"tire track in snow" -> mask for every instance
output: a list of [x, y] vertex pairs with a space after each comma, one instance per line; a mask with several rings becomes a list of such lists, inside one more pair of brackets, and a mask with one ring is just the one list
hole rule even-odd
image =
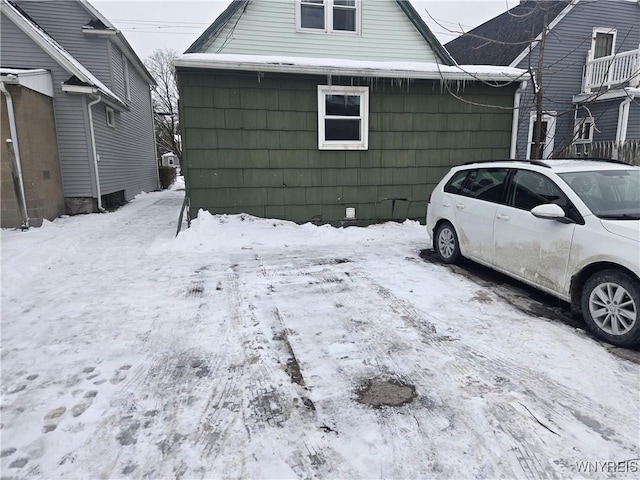
[[[591, 401], [581, 393], [556, 382], [548, 377], [541, 377], [533, 370], [499, 356], [499, 352], [477, 352], [456, 341], [437, 341], [437, 334], [420, 318], [429, 315], [418, 311], [410, 303], [398, 298], [387, 289], [367, 278], [381, 296], [389, 300], [391, 308], [399, 312], [402, 320], [420, 332], [429, 344], [449, 355], [453, 355], [457, 363], [447, 366], [446, 374], [465, 388], [473, 390], [473, 394], [483, 397], [489, 395], [519, 394], [528, 405], [534, 404], [545, 413], [541, 422], [547, 422], [560, 437], [571, 436], [578, 445], [580, 439], [574, 432], [577, 423], [584, 433], [595, 434], [605, 440], [616, 436], [615, 432], [627, 430], [627, 421], [622, 414]], [[531, 412], [518, 412], [520, 416], [513, 414], [514, 410], [507, 402], [499, 400], [495, 398], [495, 406], [491, 412], [500, 427], [510, 438], [518, 464], [528, 478], [556, 477], [557, 466], [548, 459], [541, 459], [533, 449], [527, 432], [532, 424]], [[631, 457], [637, 452], [627, 446], [632, 438], [613, 438], [620, 447], [627, 448]], [[532, 441], [542, 444], [554, 440], [551, 433], [544, 438], [536, 436]], [[593, 424], [592, 417], [608, 419], [607, 427]], [[508, 379], [508, 385], [504, 385], [499, 379]], [[535, 392], [545, 392], [543, 397]], [[504, 392], [506, 386], [510, 392]], [[485, 380], [495, 379], [490, 383]]]
[[[271, 311], [270, 320], [272, 340], [268, 341], [263, 337], [264, 348], [255, 349], [261, 353], [259, 372], [253, 384], [260, 388], [250, 388], [249, 415], [272, 415], [272, 426], [282, 431], [278, 435], [283, 442], [272, 446], [298, 478], [324, 478], [328, 477], [357, 478], [357, 473], [353, 470], [348, 461], [331, 443], [331, 437], [327, 438], [326, 426], [318, 417], [315, 407], [309, 398], [312, 388], [306, 387], [302, 372], [291, 372], [290, 368], [303, 370], [297, 362], [294, 345], [289, 341], [290, 330], [287, 325], [287, 319], [279, 309], [272, 293], [274, 284], [286, 289], [290, 279], [301, 278], [309, 279], [304, 269], [291, 269], [285, 270], [275, 267], [267, 266], [261, 256], [256, 253], [255, 258], [259, 274], [263, 277], [266, 294], [261, 299], [263, 306]], [[264, 433], [264, 426], [248, 422], [247, 427], [253, 437]], [[280, 388], [274, 388], [282, 378], [284, 372], [288, 381]], [[262, 352], [279, 352], [279, 358], [266, 357]], [[264, 399], [271, 400], [269, 406], [265, 406]], [[286, 407], [293, 402], [294, 408]]]

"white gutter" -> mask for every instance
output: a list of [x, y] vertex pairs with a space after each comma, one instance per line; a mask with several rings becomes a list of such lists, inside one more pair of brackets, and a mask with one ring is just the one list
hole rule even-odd
[[4, 82], [0, 82], [0, 90], [5, 95], [7, 102], [7, 108], [9, 120], [11, 137], [12, 139], [7, 139], [7, 142], [11, 142], [15, 159], [15, 165], [18, 176], [19, 197], [18, 201], [21, 211], [22, 223], [21, 228], [26, 231], [29, 227], [29, 221], [23, 174], [22, 170], [16, 124], [13, 103], [11, 95], [7, 89]]
[[510, 159], [516, 159], [516, 151], [518, 131], [521, 96], [527, 86], [527, 81], [523, 81], [518, 88], [515, 93], [514, 98], [514, 102], [512, 124], [511, 140], [510, 151]]
[[96, 185], [97, 197], [97, 207], [99, 211], [105, 213], [106, 211], [102, 206], [99, 174], [98, 167], [97, 153], [95, 137], [93, 118], [92, 111], [92, 107], [102, 101], [101, 95], [98, 95], [97, 99], [93, 101], [88, 104], [88, 110], [89, 126], [91, 141], [91, 146], [93, 158], [94, 173]]

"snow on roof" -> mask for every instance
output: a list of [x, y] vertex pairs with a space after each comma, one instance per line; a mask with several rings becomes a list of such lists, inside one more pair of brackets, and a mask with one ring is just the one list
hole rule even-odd
[[5, 0], [2, 1], [3, 10], [12, 21], [31, 38], [53, 57], [61, 66], [84, 82], [96, 87], [100, 92], [124, 107], [127, 107], [125, 103], [77, 60], [34, 21], [26, 16], [21, 10]]
[[371, 77], [402, 78], [483, 81], [524, 81], [525, 70], [501, 66], [487, 66], [469, 65], [451, 66], [434, 63], [413, 62], [359, 61], [347, 59], [321, 58], [228, 54], [204, 54], [184, 54], [178, 57], [173, 64], [177, 67], [198, 68], [208, 68], [268, 72], [274, 72]]

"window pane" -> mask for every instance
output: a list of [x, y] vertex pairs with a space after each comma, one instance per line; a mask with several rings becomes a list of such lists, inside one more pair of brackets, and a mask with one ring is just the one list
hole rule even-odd
[[339, 6], [344, 6], [355, 7], [355, 0], [334, 0], [334, 5]]
[[595, 41], [594, 58], [595, 59], [611, 55], [613, 54], [613, 34], [605, 33], [597, 33]]
[[536, 149], [536, 139], [538, 138], [537, 133], [537, 122], [534, 123], [534, 126], [531, 141], [531, 152], [530, 159], [543, 159], [545, 146], [547, 142], [547, 129], [548, 125], [547, 121], [542, 121], [541, 125], [540, 144], [538, 149]]
[[471, 182], [469, 182], [467, 195], [471, 197], [492, 202], [498, 202], [502, 194], [504, 183], [508, 173], [508, 169], [479, 169]]
[[325, 119], [325, 141], [338, 141], [342, 140], [353, 141], [361, 141], [360, 129], [361, 119]]
[[304, 28], [317, 29], [324, 30], [325, 28], [324, 6], [318, 6], [304, 5], [304, 3], [301, 7], [301, 27]]
[[356, 95], [326, 95], [326, 115], [335, 116], [360, 116], [360, 96]]
[[517, 208], [529, 210], [541, 204], [554, 203], [562, 207], [567, 212], [568, 199], [561, 191], [551, 180], [544, 176], [533, 172], [519, 171], [513, 176], [513, 196], [512, 205]]
[[334, 8], [333, 13], [333, 30], [342, 31], [347, 31], [356, 32], [356, 10], [351, 8], [347, 9], [343, 8]]
[[458, 194], [462, 193], [462, 187], [467, 177], [468, 171], [460, 171], [455, 174], [450, 180], [444, 188], [444, 191], [448, 193]]

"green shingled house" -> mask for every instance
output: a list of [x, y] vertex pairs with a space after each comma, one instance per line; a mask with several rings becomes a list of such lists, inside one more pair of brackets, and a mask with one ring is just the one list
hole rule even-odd
[[429, 193], [451, 166], [471, 160], [507, 158], [511, 155], [512, 132], [521, 71], [505, 67], [457, 66], [407, 0], [235, 0], [175, 63], [180, 96], [182, 138], [185, 157], [183, 168], [192, 215], [202, 208], [213, 213], [244, 213], [299, 222], [368, 223], [390, 219], [423, 218]]

